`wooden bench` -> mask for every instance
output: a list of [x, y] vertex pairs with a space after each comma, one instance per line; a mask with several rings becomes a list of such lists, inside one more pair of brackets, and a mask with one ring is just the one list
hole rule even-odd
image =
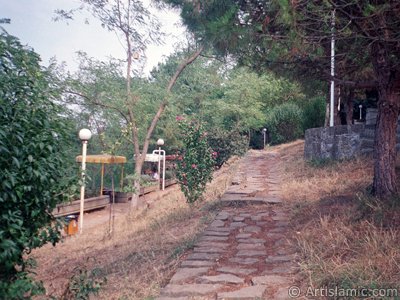
[[[78, 213], [80, 212], [80, 200], [76, 200], [71, 202], [59, 204], [53, 211], [53, 216], [58, 217], [65, 216]], [[110, 197], [107, 195], [102, 195], [104, 196], [99, 196], [85, 199], [84, 202], [84, 211], [88, 211], [100, 208], [104, 208], [110, 204]]]

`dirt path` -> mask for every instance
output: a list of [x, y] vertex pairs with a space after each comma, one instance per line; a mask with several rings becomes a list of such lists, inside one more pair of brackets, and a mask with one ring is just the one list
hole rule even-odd
[[287, 237], [290, 233], [287, 213], [280, 200], [280, 184], [279, 153], [264, 151], [250, 151], [242, 161], [232, 185], [226, 191], [221, 199], [226, 205], [204, 232], [193, 249], [186, 257], [166, 287], [162, 289], [158, 300], [179, 299], [290, 299], [288, 292], [289, 287], [293, 285], [293, 277], [296, 271], [296, 256], [287, 241]]

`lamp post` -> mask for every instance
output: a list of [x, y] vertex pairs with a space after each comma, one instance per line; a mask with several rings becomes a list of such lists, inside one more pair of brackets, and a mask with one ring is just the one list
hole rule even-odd
[[85, 183], [86, 158], [87, 150], [87, 144], [92, 135], [91, 131], [88, 129], [81, 129], [79, 132], [79, 138], [81, 139], [82, 143], [82, 162], [81, 169], [82, 167], [81, 180], [82, 180], [80, 194], [80, 212], [79, 223], [79, 233], [82, 233], [83, 227], [83, 219], [84, 205]]
[[263, 135], [263, 140], [264, 148], [265, 150], [266, 142], [266, 133], [267, 129], [265, 128], [262, 129]]
[[165, 145], [164, 144], [164, 140], [160, 138], [160, 139], [157, 140], [157, 145], [159, 146], [158, 153], [158, 167], [159, 181], [161, 178], [161, 173], [160, 175], [161, 167], [161, 161], [160, 157], [162, 154], [163, 158], [163, 167], [162, 184], [162, 190], [166, 189], [165, 188], [165, 151], [163, 150], [161, 150], [161, 146]]

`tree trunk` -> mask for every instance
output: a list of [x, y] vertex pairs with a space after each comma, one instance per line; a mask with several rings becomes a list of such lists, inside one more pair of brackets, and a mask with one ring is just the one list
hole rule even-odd
[[375, 159], [374, 166], [373, 193], [380, 198], [386, 198], [397, 193], [395, 168], [396, 152], [396, 134], [400, 103], [400, 74], [399, 70], [393, 69], [390, 63], [388, 54], [382, 43], [376, 42], [372, 48], [372, 56], [374, 60], [374, 69], [378, 82], [378, 89], [379, 95], [377, 121], [375, 133], [374, 158]]
[[140, 178], [143, 165], [143, 160], [141, 159], [136, 159], [135, 170], [135, 174], [136, 176], [134, 180], [134, 184], [135, 192], [134, 191], [132, 195], [131, 206], [129, 207], [133, 208], [137, 207], [138, 203], [139, 205], [140, 189], [141, 187], [140, 182]]
[[[158, 122], [168, 103], [168, 101], [171, 91], [177, 80], [186, 67], [195, 61], [200, 55], [204, 48], [202, 46], [196, 51], [188, 58], [181, 63], [174, 74], [171, 78], [166, 88], [167, 95], [161, 103], [148, 128], [146, 134], [143, 145], [142, 151], [140, 151], [139, 144], [139, 138], [138, 131], [136, 125], [136, 120], [132, 108], [129, 108], [129, 114], [130, 120], [134, 126], [132, 126], [132, 138], [134, 146], [135, 160], [135, 173], [136, 177], [134, 181], [135, 192], [132, 196], [131, 208], [135, 207], [138, 204], [140, 192], [140, 178], [144, 162], [148, 149], [151, 136]], [[129, 100], [131, 97], [131, 93], [129, 88], [127, 92]], [[128, 79], [128, 83], [130, 87], [130, 78]], [[130, 64], [128, 62], [128, 69], [130, 68]], [[127, 75], [131, 72], [128, 70]]]
[[377, 121], [375, 133], [375, 146], [374, 144], [375, 154], [373, 188], [374, 194], [380, 198], [384, 198], [393, 194], [397, 193], [395, 168], [396, 154], [396, 135], [398, 115], [398, 105], [389, 104], [394, 100], [395, 96], [392, 94], [388, 94], [384, 98], [380, 92], [381, 100], [379, 101], [378, 108]]

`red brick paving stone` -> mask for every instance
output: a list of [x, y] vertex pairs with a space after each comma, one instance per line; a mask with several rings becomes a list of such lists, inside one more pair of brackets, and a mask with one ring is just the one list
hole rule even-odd
[[204, 242], [200, 241], [200, 242], [195, 243], [195, 246], [200, 247], [213, 247], [220, 248], [224, 249], [229, 247], [230, 245], [229, 243], [221, 242]]
[[266, 241], [264, 239], [254, 238], [240, 238], [242, 239], [238, 239], [236, 240], [240, 243], [249, 243], [264, 244]]
[[222, 288], [223, 288], [223, 285], [219, 284], [186, 284], [182, 285], [176, 284], [169, 284], [163, 289], [162, 294], [164, 296], [176, 296], [180, 297], [185, 296], [207, 296], [210, 294], [216, 294], [216, 292]]
[[198, 268], [178, 268], [176, 272], [173, 276], [170, 281], [172, 283], [178, 283], [194, 277], [199, 275], [203, 275], [207, 273], [209, 270], [209, 268], [207, 267], [202, 267]]
[[236, 249], [241, 250], [256, 250], [265, 251], [265, 249], [266, 249], [264, 245], [260, 243], [239, 243], [236, 248]]
[[245, 227], [247, 224], [243, 222], [233, 222], [230, 224], [230, 228], [235, 229], [233, 228]]
[[189, 255], [188, 254], [187, 260], [211, 260], [209, 261], [215, 260], [219, 258], [220, 258], [220, 256], [219, 254], [209, 253], [193, 253]]
[[235, 255], [238, 256], [243, 256], [247, 257], [252, 256], [262, 256], [267, 254], [268, 253], [264, 250], [241, 250]]
[[224, 221], [228, 219], [230, 215], [231, 214], [224, 212], [222, 212], [218, 214], [215, 219], [218, 220]]
[[240, 300], [259, 299], [263, 299], [263, 295], [267, 288], [266, 286], [258, 285], [259, 286], [254, 286], [244, 287], [235, 291], [229, 292], [224, 292], [218, 293], [217, 298], [219, 300]]
[[200, 279], [206, 281], [210, 283], [224, 283], [243, 284], [245, 280], [237, 276], [230, 274], [219, 274], [221, 275], [205, 276], [201, 276]]
[[258, 226], [247, 226], [243, 228], [243, 231], [246, 232], [257, 233], [261, 232], [261, 228]]
[[251, 265], [256, 263], [260, 261], [258, 258], [239, 257], [234, 257], [229, 259], [230, 262], [240, 264], [247, 265]]
[[229, 230], [228, 232], [214, 231], [205, 231], [204, 234], [204, 236], [229, 236], [230, 234]]
[[200, 260], [199, 261], [193, 260], [186, 260], [181, 263], [181, 267], [210, 267], [215, 265], [215, 263], [214, 261]]
[[249, 238], [253, 235], [250, 233], [240, 233], [236, 235], [236, 238], [239, 239]]
[[209, 226], [208, 228], [207, 226], [207, 231], [211, 231], [224, 232], [229, 232], [232, 230], [229, 228], [225, 227], [221, 227]]
[[226, 252], [226, 250], [222, 248], [211, 247], [195, 247], [194, 250], [194, 252], [209, 253], [221, 253]]
[[247, 218], [250, 218], [251, 216], [251, 214], [247, 213], [240, 213], [239, 216]]
[[222, 241], [224, 242], [228, 240], [228, 237], [224, 236], [225, 237], [217, 236], [204, 236], [200, 238], [199, 241]]
[[257, 271], [257, 269], [251, 268], [244, 268], [236, 266], [234, 267], [225, 266], [217, 269], [218, 272], [229, 273], [239, 275], [249, 275]]
[[264, 201], [270, 204], [281, 204], [282, 202], [281, 198], [273, 196], [272, 196], [265, 198]]

